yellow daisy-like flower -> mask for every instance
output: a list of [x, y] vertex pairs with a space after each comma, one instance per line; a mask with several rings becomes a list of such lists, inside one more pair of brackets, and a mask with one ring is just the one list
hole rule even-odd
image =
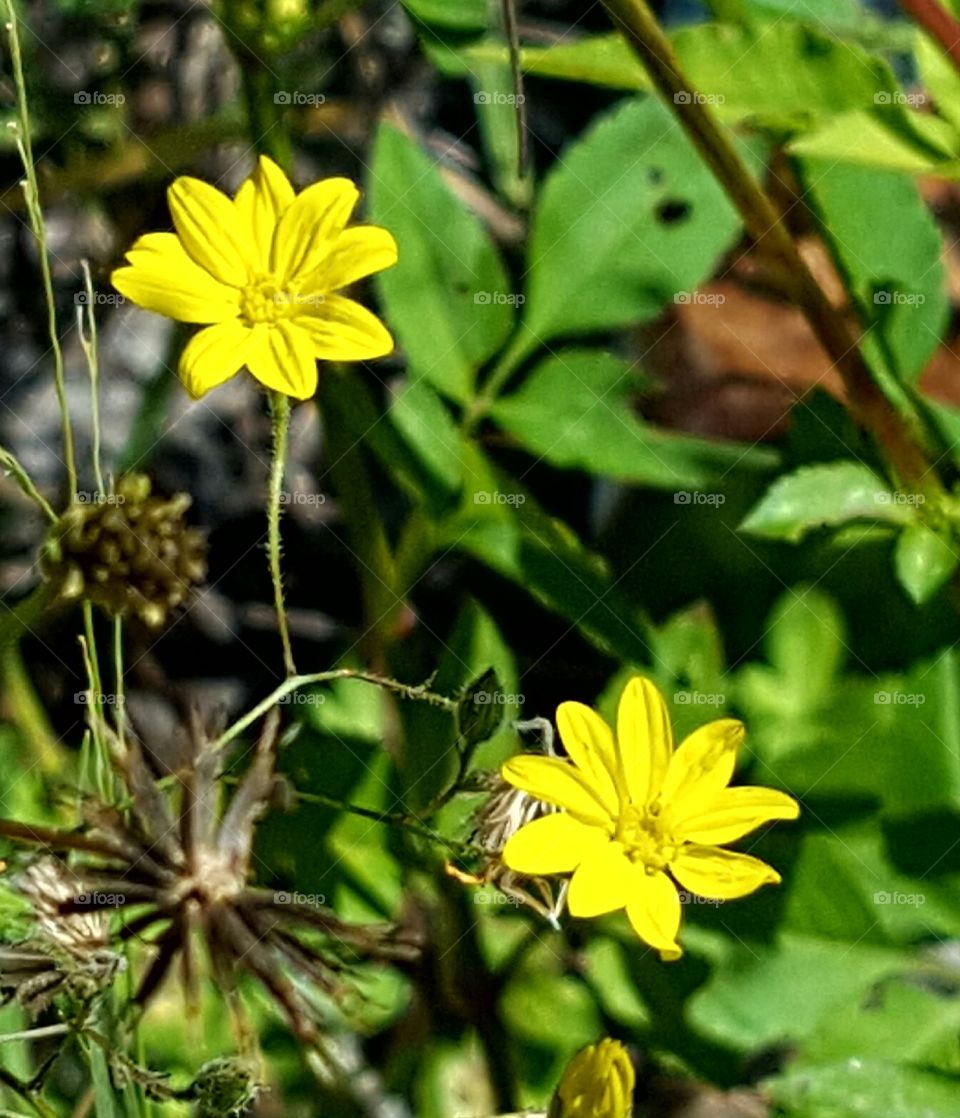
[[631, 1118], [635, 1077], [634, 1068], [627, 1052], [619, 1042], [606, 1037], [598, 1043], [581, 1050], [569, 1063], [558, 1086], [547, 1118]]
[[762, 787], [729, 787], [744, 734], [743, 724], [730, 718], [714, 721], [696, 730], [675, 750], [670, 719], [664, 699], [653, 683], [639, 676], [628, 683], [619, 705], [616, 736], [597, 712], [581, 704], [567, 701], [557, 709], [557, 727], [570, 760], [520, 755], [504, 763], [503, 778], [537, 798], [563, 810], [528, 823], [507, 842], [501, 857], [510, 870], [532, 875], [573, 872], [568, 895], [569, 912], [576, 917], [597, 916], [624, 908], [636, 934], [670, 960], [683, 954], [677, 942], [682, 908], [676, 885], [707, 899], [728, 900], [746, 896], [765, 884], [780, 883], [779, 873], [755, 857], [721, 848], [771, 820], [797, 818], [799, 804], [785, 793]]
[[245, 366], [264, 386], [301, 400], [313, 396], [318, 382], [316, 359], [347, 361], [383, 357], [395, 347], [390, 333], [372, 312], [338, 292], [357, 280], [392, 266], [397, 260], [397, 244], [387, 229], [365, 225], [346, 227], [360, 195], [357, 186], [345, 177], [321, 180], [297, 195], [283, 171], [269, 158], [261, 157], [257, 167], [232, 199], [209, 184], [191, 177], [179, 177], [169, 188], [168, 199], [176, 233], [151, 233], [140, 237], [126, 255], [127, 264], [114, 271], [111, 281], [120, 293], [141, 307], [183, 322], [205, 325], [185, 346], [178, 369], [188, 391], [197, 398], [236, 374]]

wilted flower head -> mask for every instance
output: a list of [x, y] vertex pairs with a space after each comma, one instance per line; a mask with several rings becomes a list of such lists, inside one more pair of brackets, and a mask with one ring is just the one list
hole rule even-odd
[[153, 494], [150, 479], [140, 473], [121, 478], [113, 494], [98, 494], [95, 501], [73, 503], [53, 528], [42, 557], [43, 572], [64, 599], [87, 597], [112, 615], [134, 614], [151, 627], [161, 627], [206, 575], [206, 543], [201, 530], [188, 526], [184, 516], [192, 501], [185, 492], [166, 498]]
[[567, 903], [572, 916], [589, 917], [624, 909], [637, 935], [670, 960], [683, 954], [676, 940], [682, 913], [676, 885], [708, 899], [727, 900], [746, 896], [763, 885], [779, 883], [779, 873], [755, 857], [721, 848], [771, 820], [796, 818], [800, 810], [795, 800], [782, 792], [762, 787], [729, 787], [745, 728], [735, 719], [720, 719], [697, 729], [675, 750], [669, 713], [662, 695], [651, 681], [638, 677], [628, 682], [619, 705], [616, 737], [598, 713], [579, 703], [565, 702], [557, 710], [557, 727], [570, 759], [520, 756], [507, 761], [502, 771], [507, 782], [562, 810], [529, 823], [509, 839], [502, 856], [507, 867], [530, 875], [572, 873]]
[[635, 1073], [629, 1055], [620, 1043], [609, 1038], [582, 1050], [570, 1061], [555, 1092], [548, 1118], [631, 1118]]
[[169, 187], [168, 198], [176, 233], [152, 233], [140, 237], [127, 254], [127, 264], [113, 272], [112, 281], [117, 290], [136, 304], [179, 321], [204, 325], [185, 347], [178, 368], [187, 390], [197, 398], [245, 368], [264, 386], [301, 400], [313, 396], [318, 382], [316, 360], [350, 361], [383, 357], [395, 348], [392, 337], [380, 320], [363, 306], [338, 292], [360, 279], [394, 265], [397, 259], [397, 246], [390, 232], [372, 225], [346, 227], [359, 198], [359, 188], [345, 177], [320, 180], [297, 195], [282, 169], [265, 156], [232, 199], [209, 184], [191, 177], [180, 177]]

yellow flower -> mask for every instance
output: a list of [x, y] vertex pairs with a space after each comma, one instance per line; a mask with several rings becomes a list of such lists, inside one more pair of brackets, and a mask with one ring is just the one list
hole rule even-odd
[[501, 772], [509, 783], [562, 810], [525, 825], [507, 842], [501, 858], [511, 870], [533, 875], [573, 872], [567, 900], [570, 913], [578, 917], [597, 916], [624, 908], [637, 935], [668, 959], [678, 959], [682, 952], [676, 940], [681, 918], [681, 904], [676, 885], [705, 898], [727, 900], [746, 896], [765, 884], [778, 884], [780, 875], [765, 863], [749, 855], [723, 849], [719, 844], [733, 842], [770, 820], [797, 818], [800, 806], [788, 794], [761, 787], [729, 787], [745, 728], [737, 720], [721, 719], [697, 729], [675, 751], [669, 714], [662, 695], [651, 681], [638, 677], [628, 682], [619, 705], [616, 737], [598, 713], [579, 703], [565, 702], [557, 710], [557, 726], [570, 760], [521, 755], [506, 762]]
[[180, 321], [205, 325], [184, 348], [178, 369], [188, 391], [197, 398], [234, 375], [244, 366], [266, 387], [302, 400], [313, 395], [318, 381], [316, 359], [346, 361], [383, 357], [394, 349], [393, 338], [378, 318], [363, 306], [337, 292], [357, 280], [394, 265], [397, 259], [397, 246], [389, 231], [375, 226], [346, 227], [360, 194], [355, 184], [346, 178], [323, 179], [296, 195], [286, 175], [269, 159], [262, 156], [256, 169], [232, 199], [209, 184], [190, 177], [178, 177], [167, 191], [175, 232], [141, 235], [127, 254], [127, 264], [114, 271], [111, 281], [121, 294], [142, 307]]
[[626, 1051], [619, 1042], [606, 1038], [597, 1044], [583, 1049], [569, 1063], [557, 1088], [549, 1113], [549, 1118], [627, 1118], [631, 1115], [635, 1076], [632, 1063]]

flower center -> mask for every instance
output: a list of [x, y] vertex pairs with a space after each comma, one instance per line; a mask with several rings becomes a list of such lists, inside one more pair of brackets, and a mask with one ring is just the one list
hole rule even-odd
[[273, 323], [282, 318], [289, 317], [295, 313], [298, 300], [297, 293], [283, 288], [274, 276], [267, 274], [260, 274], [253, 277], [241, 293], [240, 310], [241, 316], [251, 325], [262, 323]]
[[618, 822], [615, 837], [625, 848], [629, 858], [652, 870], [662, 870], [674, 859], [679, 845], [671, 834], [659, 802], [643, 806], [630, 806], [623, 813]]

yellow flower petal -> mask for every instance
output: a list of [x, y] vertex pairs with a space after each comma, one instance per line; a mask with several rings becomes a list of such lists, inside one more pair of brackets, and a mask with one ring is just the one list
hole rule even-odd
[[394, 348], [393, 338], [381, 321], [373, 313], [354, 301], [339, 295], [327, 295], [311, 307], [310, 313], [297, 316], [295, 323], [310, 335], [315, 357], [326, 360], [364, 360], [387, 356]]
[[646, 943], [658, 950], [664, 960], [676, 960], [681, 956], [682, 950], [676, 941], [681, 919], [681, 905], [677, 890], [666, 874], [659, 872], [648, 873], [638, 866], [634, 886], [626, 908], [628, 918], [637, 935]]
[[238, 320], [234, 320], [207, 327], [193, 336], [184, 349], [179, 362], [179, 374], [191, 396], [198, 398], [236, 374], [247, 362], [254, 338], [253, 331]]
[[597, 848], [588, 851], [572, 877], [568, 897], [568, 907], [572, 916], [584, 918], [597, 916], [624, 908], [636, 886], [636, 867], [627, 857], [621, 844], [609, 841]]
[[252, 175], [244, 181], [233, 200], [237, 211], [249, 232], [250, 239], [256, 248], [259, 267], [265, 273], [270, 270], [272, 248], [275, 231], [281, 216], [293, 202], [295, 197], [294, 188], [280, 167], [266, 156], [261, 156]]
[[683, 819], [673, 816], [674, 831], [686, 841], [702, 844], [722, 844], [735, 841], [769, 821], [797, 819], [800, 811], [799, 804], [789, 795], [773, 789], [743, 786], [724, 789], [714, 800], [706, 811]]
[[558, 707], [556, 715], [557, 728], [566, 751], [612, 814], [616, 814], [619, 807], [619, 798], [615, 781], [617, 765], [613, 733], [598, 713], [582, 704], [575, 702], [565, 702]]
[[314, 184], [299, 194], [283, 215], [277, 228], [274, 243], [273, 270], [286, 284], [308, 275], [320, 266], [331, 252], [335, 241], [345, 227], [359, 198], [359, 191], [354, 183], [344, 178], [330, 178]]
[[310, 398], [315, 393], [318, 380], [317, 369], [309, 334], [298, 328], [294, 322], [283, 321], [270, 325], [260, 325], [254, 329], [255, 343], [252, 347], [247, 362], [251, 374], [265, 386], [300, 400]]
[[302, 287], [306, 290], [330, 292], [346, 287], [358, 280], [384, 270], [396, 264], [398, 257], [397, 244], [392, 234], [382, 227], [361, 225], [346, 229], [333, 241], [329, 255], [316, 269], [302, 280]]
[[506, 761], [500, 770], [505, 781], [544, 802], [567, 809], [582, 821], [609, 828], [612, 832], [612, 822], [609, 811], [586, 780], [571, 762], [555, 758], [527, 755], [520, 755]]
[[251, 273], [257, 271], [257, 254], [255, 246], [231, 199], [211, 185], [195, 178], [184, 176], [175, 180], [168, 190], [168, 201], [176, 230], [189, 256], [199, 265], [223, 283], [239, 287], [246, 284]]
[[239, 293], [236, 289], [220, 283], [188, 256], [179, 239], [173, 233], [151, 233], [140, 237], [126, 254], [127, 264], [113, 271], [111, 282], [123, 296], [139, 306], [178, 321], [201, 324], [212, 324], [236, 317], [239, 309]]
[[642, 677], [635, 677], [627, 684], [620, 701], [618, 712], [617, 741], [626, 784], [631, 800], [636, 804], [643, 804], [654, 797], [666, 772], [673, 748], [673, 738], [669, 712], [660, 691], [652, 681]]
[[501, 856], [504, 863], [511, 869], [521, 873], [534, 875], [572, 872], [591, 849], [608, 844], [608, 838], [601, 829], [579, 821], [563, 811], [540, 817], [520, 828], [506, 843]]
[[683, 846], [669, 866], [676, 880], [686, 889], [702, 897], [720, 900], [734, 899], [749, 895], [765, 884], [778, 884], [782, 878], [772, 867], [752, 856], [711, 846], [699, 846], [691, 844]]
[[744, 725], [735, 719], [722, 719], [713, 721], [699, 728], [687, 737], [671, 759], [660, 793], [662, 802], [669, 805], [673, 819], [685, 818], [709, 809], [713, 801], [728, 784], [733, 775], [738, 750], [744, 736]]

